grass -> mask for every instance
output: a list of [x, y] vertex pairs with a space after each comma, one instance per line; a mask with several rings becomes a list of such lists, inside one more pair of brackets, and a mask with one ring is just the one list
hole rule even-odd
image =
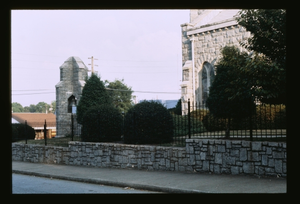
[[[277, 131], [273, 130], [265, 129], [267, 130], [253, 130], [253, 141], [281, 141], [285, 142], [286, 140], [286, 129], [278, 129]], [[205, 132], [195, 133], [194, 134], [192, 130], [191, 139], [225, 139], [225, 131]], [[55, 146], [68, 147], [68, 142], [71, 141], [71, 137], [67, 137], [47, 139], [47, 146]], [[243, 130], [231, 130], [230, 133], [230, 137], [229, 139], [233, 140], [235, 139], [250, 140], [249, 135], [250, 137], [250, 132], [248, 129], [247, 131]], [[185, 141], [188, 137], [186, 133], [184, 135], [178, 136], [178, 135], [174, 137], [174, 141], [170, 143], [158, 144], [155, 145], [163, 146], [184, 147], [185, 145]], [[27, 140], [27, 144], [44, 145], [45, 145], [45, 141], [43, 140]], [[81, 141], [81, 137], [75, 137], [74, 136], [73, 141]], [[21, 140], [16, 143], [21, 143], [25, 144], [25, 140]], [[276, 138], [275, 135], [278, 134], [276, 133], [284, 135]], [[274, 138], [264, 136], [266, 135], [272, 135], [273, 137]], [[196, 127], [195, 130], [197, 129]]]
[[[47, 138], [47, 146], [57, 146], [68, 147], [68, 142], [71, 141], [71, 137], [63, 137], [59, 138], [50, 138], [52, 139]], [[45, 140], [41, 139], [42, 140], [27, 140], [27, 144], [44, 145], [45, 145]], [[81, 138], [79, 137], [75, 137], [74, 136], [73, 141], [81, 141]], [[25, 140], [20, 140], [22, 141], [18, 141], [15, 143], [20, 143], [25, 144]]]

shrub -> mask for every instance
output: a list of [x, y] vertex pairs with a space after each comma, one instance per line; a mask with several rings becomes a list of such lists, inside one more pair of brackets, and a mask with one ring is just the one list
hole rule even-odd
[[215, 131], [226, 130], [227, 120], [228, 119], [223, 119], [214, 117], [211, 113], [207, 113], [203, 118], [202, 123], [203, 121], [203, 124], [207, 130], [208, 131]]
[[25, 138], [33, 140], [34, 138], [35, 140], [35, 131], [31, 126], [27, 125], [26, 126], [26, 136], [25, 133], [25, 124], [11, 124], [12, 132], [12, 142], [13, 142], [21, 140], [25, 140]]
[[136, 105], [130, 109], [127, 113], [125, 117], [124, 134], [124, 142], [127, 143], [142, 144], [149, 143], [147, 144], [162, 143], [168, 143], [172, 141], [173, 137], [173, 121], [172, 116], [167, 109], [161, 104], [157, 102], [151, 101], [145, 101]]
[[[282, 129], [286, 128], [286, 111], [285, 106], [279, 105], [271, 105], [268, 104], [264, 105], [260, 105], [256, 106], [256, 110], [253, 114], [251, 118], [252, 118], [252, 129]], [[226, 130], [227, 119], [218, 118], [213, 116], [210, 112], [203, 117], [202, 121], [205, 127], [209, 131], [213, 131]], [[232, 119], [230, 125], [230, 129], [235, 130], [239, 130], [250, 129], [250, 121], [248, 116], [244, 118], [236, 119]]]
[[77, 122], [80, 124], [84, 123], [83, 122], [83, 118], [86, 111], [91, 107], [96, 106], [99, 104], [109, 104], [113, 103], [105, 88], [104, 84], [97, 75], [93, 74], [92, 74], [90, 78], [86, 80], [86, 84], [84, 86], [82, 91], [82, 95], [77, 107]]
[[83, 120], [81, 138], [82, 136], [82, 141], [87, 142], [102, 142], [117, 141], [121, 140], [123, 121], [123, 117], [117, 109], [112, 105], [104, 104], [102, 105], [94, 106], [88, 109], [84, 115]]
[[[177, 136], [183, 136], [188, 135], [188, 117], [187, 115], [183, 116], [179, 115], [173, 115], [174, 127], [174, 135]], [[195, 117], [192, 117], [191, 115], [191, 121], [190, 119], [191, 125], [191, 134], [200, 133], [205, 132], [206, 130], [203, 124], [200, 120]]]

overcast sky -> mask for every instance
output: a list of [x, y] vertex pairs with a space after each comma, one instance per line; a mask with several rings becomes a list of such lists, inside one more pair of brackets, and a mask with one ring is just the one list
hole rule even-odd
[[149, 99], [173, 99], [177, 100], [180, 98], [181, 62], [181, 29], [180, 25], [189, 21], [189, 10], [11, 10], [11, 46], [12, 102], [20, 102], [23, 107], [42, 102], [50, 103], [56, 99], [55, 92], [55, 86], [59, 81], [59, 68], [69, 56], [77, 56], [91, 69], [89, 57], [93, 56], [98, 59], [94, 61], [97, 66], [94, 67], [103, 81], [107, 80], [111, 81], [124, 78], [125, 83], [135, 91], [156, 92], [177, 92], [177, 94], [147, 93], [134, 92], [138, 100]]

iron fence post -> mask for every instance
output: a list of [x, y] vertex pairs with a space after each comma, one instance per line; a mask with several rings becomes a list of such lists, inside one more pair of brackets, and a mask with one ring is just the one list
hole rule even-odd
[[250, 125], [249, 123], [250, 127], [250, 141], [254, 140], [253, 139], [252, 135], [253, 137], [253, 132], [252, 121], [252, 110], [250, 110], [250, 116], [249, 117], [250, 121]]
[[190, 140], [191, 138], [191, 127], [190, 114], [191, 116], [190, 111], [190, 99], [188, 99], [188, 136]]
[[71, 141], [73, 141], [74, 133], [74, 123], [73, 112], [71, 115]]
[[47, 131], [46, 126], [47, 128], [46, 121], [45, 119], [44, 130], [44, 134], [45, 146], [47, 146]]
[[27, 145], [27, 120], [25, 120], [25, 132], [24, 130], [25, 134], [25, 142]]

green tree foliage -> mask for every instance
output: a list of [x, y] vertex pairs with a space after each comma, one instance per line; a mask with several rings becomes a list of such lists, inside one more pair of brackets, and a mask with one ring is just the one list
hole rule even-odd
[[175, 107], [174, 113], [178, 115], [182, 115], [182, 108], [181, 99], [179, 99]]
[[49, 112], [50, 105], [44, 102], [39, 102], [38, 104], [34, 105], [35, 104], [30, 104], [30, 106], [26, 106], [23, 108], [21, 104], [16, 102], [12, 103], [12, 106], [13, 112], [29, 112], [33, 113], [37, 112], [38, 113], [46, 113], [46, 108], [48, 111]]
[[153, 101], [144, 101], [134, 106], [129, 110], [125, 116], [124, 127], [124, 143], [142, 144], [149, 143], [147, 144], [163, 143], [167, 143], [172, 141], [173, 137], [173, 120], [172, 116], [166, 107], [165, 107], [160, 103]]
[[51, 105], [52, 111], [50, 112], [55, 113], [56, 109], [56, 101], [55, 100], [51, 102]]
[[[12, 132], [12, 142], [18, 141], [21, 140], [25, 140], [25, 138], [30, 139], [35, 139], [35, 130], [30, 126], [23, 124], [11, 124]], [[25, 133], [25, 129], [26, 127], [26, 131]]]
[[[247, 84], [240, 84], [236, 83], [236, 79], [241, 76], [239, 76], [239, 67], [243, 67], [246, 63], [245, 58], [247, 57], [247, 53], [240, 53], [237, 47], [229, 47], [225, 46], [221, 51], [222, 57], [216, 66], [217, 73], [213, 82], [210, 88], [209, 95], [207, 101], [207, 105], [209, 109], [211, 114], [218, 118], [225, 118], [229, 119], [234, 118], [241, 118], [249, 116], [254, 110], [255, 106], [253, 97], [251, 93], [251, 85]], [[227, 137], [229, 137], [230, 120], [228, 120], [227, 129]], [[235, 92], [239, 92], [239, 97], [232, 97], [237, 93]]]
[[10, 105], [12, 105], [12, 111], [15, 112], [23, 112], [24, 110], [23, 106], [19, 103], [15, 102], [14, 102]]
[[29, 106], [25, 106], [23, 110], [23, 112], [30, 112], [30, 107]]
[[112, 99], [114, 105], [121, 113], [124, 112], [124, 113], [128, 111], [132, 106], [132, 99], [131, 101], [133, 90], [132, 92], [131, 87], [129, 87], [124, 83], [124, 79], [120, 80], [116, 80], [112, 82], [106, 81], [105, 80], [106, 88], [108, 88], [108, 93], [109, 95]]
[[110, 104], [104, 104], [96, 106], [90, 107], [85, 113], [83, 119], [82, 127], [82, 131], [81, 138], [82, 136], [82, 141], [87, 142], [98, 142], [117, 141], [121, 140], [122, 131], [123, 125], [123, 117], [116, 107]]
[[247, 66], [240, 69], [244, 77], [240, 80], [248, 79], [256, 82], [256, 94], [261, 96], [263, 101], [271, 103], [286, 103], [286, 9], [245, 9], [240, 12], [237, 20], [240, 25], [246, 28], [246, 30], [251, 32], [252, 35], [246, 42], [240, 43], [249, 50], [254, 51], [254, 57], [248, 60]]
[[93, 74], [92, 74], [90, 78], [86, 80], [86, 83], [82, 91], [82, 95], [78, 105], [77, 108], [77, 119], [78, 123], [83, 124], [83, 118], [86, 111], [91, 107], [104, 104], [109, 104], [113, 103], [107, 92], [105, 88], [104, 84], [97, 75]]
[[44, 102], [38, 102], [40, 103], [36, 104], [35, 108], [35, 112], [42, 113], [46, 113], [46, 107], [48, 111], [48, 108], [49, 110], [50, 105]]

